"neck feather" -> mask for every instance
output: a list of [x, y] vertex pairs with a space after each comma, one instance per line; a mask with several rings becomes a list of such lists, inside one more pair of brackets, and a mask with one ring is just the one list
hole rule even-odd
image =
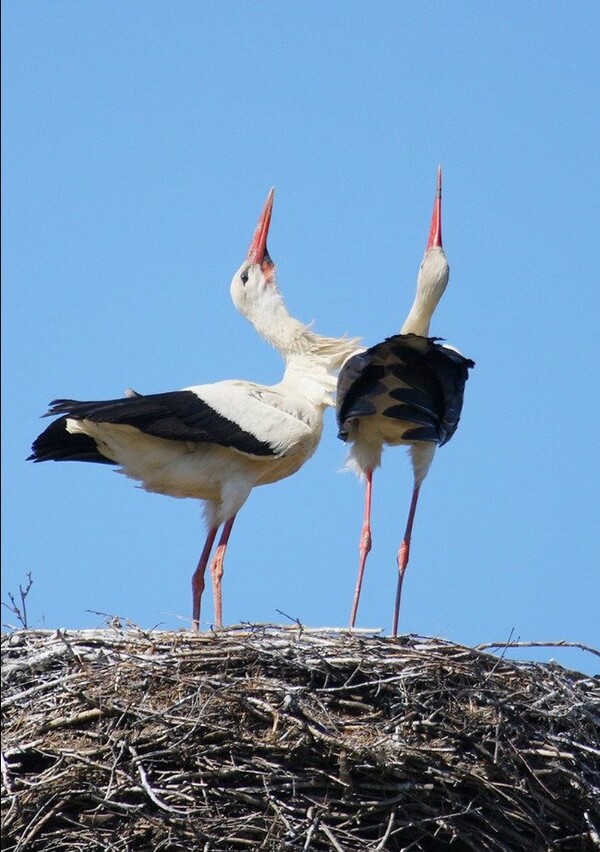
[[432, 316], [446, 288], [449, 277], [449, 267], [442, 247], [434, 247], [426, 251], [419, 273], [415, 298], [408, 315], [400, 330], [402, 334], [412, 333], [421, 336], [428, 336]]
[[359, 338], [342, 337], [338, 338], [327, 337], [316, 333], [308, 326], [290, 316], [278, 291], [274, 290], [255, 308], [245, 314], [262, 337], [280, 352], [285, 362], [285, 371], [281, 384], [294, 388], [305, 398], [318, 405], [333, 405], [332, 395], [336, 387], [337, 373], [343, 364], [350, 356], [364, 348]]
[[279, 293], [273, 293], [270, 299], [248, 314], [248, 318], [262, 337], [280, 352], [287, 364], [297, 359], [323, 363], [332, 369], [339, 368], [347, 358], [361, 347], [361, 341], [356, 338], [330, 338], [313, 332], [311, 327], [290, 316]]

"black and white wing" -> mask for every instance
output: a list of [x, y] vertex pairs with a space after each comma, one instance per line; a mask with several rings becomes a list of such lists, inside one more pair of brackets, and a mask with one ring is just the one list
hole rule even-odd
[[345, 441], [352, 421], [374, 415], [395, 419], [409, 425], [402, 435], [404, 440], [433, 442], [441, 446], [451, 438], [457, 428], [462, 408], [465, 383], [468, 377], [468, 370], [475, 364], [455, 350], [443, 345], [435, 338], [427, 338], [411, 334], [398, 334], [348, 359], [338, 376], [337, 403], [337, 418], [340, 438]]
[[110, 427], [130, 427], [144, 435], [184, 443], [215, 444], [249, 455], [261, 457], [280, 456], [295, 448], [296, 443], [306, 440], [309, 427], [291, 413], [279, 410], [258, 386], [240, 382], [223, 382], [172, 392], [144, 395], [137, 394], [107, 401], [82, 401], [62, 399], [53, 401], [47, 416], [61, 415], [33, 442], [31, 461], [68, 460], [114, 463], [118, 461], [103, 454], [99, 448], [105, 444], [78, 430], [70, 432], [67, 421], [88, 421], [96, 425], [105, 424], [107, 435]]

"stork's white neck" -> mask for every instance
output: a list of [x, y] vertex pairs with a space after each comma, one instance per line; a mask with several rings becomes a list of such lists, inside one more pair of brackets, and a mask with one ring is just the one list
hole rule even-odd
[[294, 388], [307, 399], [318, 405], [333, 405], [331, 395], [335, 390], [337, 372], [347, 358], [362, 347], [359, 339], [326, 337], [313, 332], [311, 328], [290, 316], [279, 292], [274, 289], [258, 304], [246, 311], [246, 316], [262, 337], [281, 353], [286, 365], [284, 375], [280, 384], [288, 389]]
[[441, 247], [433, 247], [426, 252], [421, 265], [417, 282], [417, 289], [414, 301], [407, 317], [400, 330], [402, 334], [410, 333], [422, 336], [428, 336], [431, 319], [437, 305], [447, 285], [449, 277], [449, 266], [444, 252]]
[[298, 341], [303, 337], [304, 325], [289, 314], [278, 290], [275, 287], [261, 294], [260, 300], [249, 304], [244, 311], [247, 318], [263, 338], [281, 353], [284, 358], [295, 351], [298, 346]]
[[288, 389], [296, 389], [302, 396], [316, 405], [329, 406], [334, 405], [334, 395], [337, 383], [337, 375], [344, 362], [355, 353], [364, 350], [359, 338], [328, 338], [313, 332], [304, 325], [302, 335], [297, 338], [295, 350], [285, 356], [286, 365], [284, 375], [280, 384]]
[[360, 339], [324, 337], [312, 331], [310, 327], [293, 318], [289, 313], [277, 287], [274, 274], [266, 276], [259, 265], [245, 261], [232, 280], [231, 293], [235, 306], [252, 324], [260, 335], [281, 353], [286, 365], [284, 375], [280, 385], [285, 385], [287, 392], [296, 392], [317, 405], [332, 405], [331, 393], [335, 390], [337, 372], [348, 357], [362, 348]]

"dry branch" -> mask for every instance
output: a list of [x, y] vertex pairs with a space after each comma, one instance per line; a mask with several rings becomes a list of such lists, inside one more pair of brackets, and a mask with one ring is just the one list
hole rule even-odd
[[554, 664], [513, 663], [481, 651], [426, 637], [383, 638], [373, 634], [247, 626], [199, 635], [116, 629], [60, 632], [21, 630], [3, 636], [3, 724], [2, 787], [3, 849], [9, 852], [57, 852], [61, 850], [109, 850], [113, 852], [210, 852], [214, 850], [442, 850], [507, 852], [600, 849], [600, 681]]

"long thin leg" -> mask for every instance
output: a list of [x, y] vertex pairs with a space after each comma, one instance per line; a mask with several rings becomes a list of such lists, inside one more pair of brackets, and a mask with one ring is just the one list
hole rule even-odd
[[350, 619], [350, 628], [354, 628], [357, 615], [357, 611], [361, 592], [364, 571], [367, 557], [371, 549], [372, 544], [370, 519], [371, 512], [372, 478], [373, 472], [371, 468], [366, 471], [366, 482], [365, 495], [364, 514], [359, 545], [359, 566]]
[[192, 580], [193, 607], [192, 624], [192, 630], [199, 631], [201, 598], [205, 587], [204, 576], [209, 557], [218, 529], [218, 527], [213, 527], [209, 529], [201, 555], [196, 569], [193, 575]]
[[215, 623], [217, 627], [222, 627], [222, 595], [221, 582], [224, 568], [223, 566], [225, 554], [234, 521], [236, 516], [235, 515], [225, 523], [214, 557], [211, 563], [211, 569], [215, 618]]
[[398, 577], [392, 633], [395, 638], [397, 635], [402, 589], [404, 576], [409, 559], [412, 530], [416, 509], [420, 489], [420, 485], [415, 485], [413, 492], [406, 526], [404, 536], [397, 555]]

